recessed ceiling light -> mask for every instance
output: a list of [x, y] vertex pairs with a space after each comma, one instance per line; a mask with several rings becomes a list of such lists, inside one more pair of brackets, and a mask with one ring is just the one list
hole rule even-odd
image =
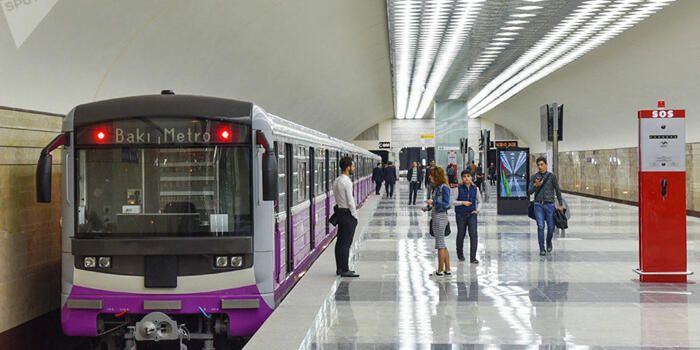
[[509, 20], [511, 21], [507, 21], [504, 23], [511, 24], [525, 24], [530, 23], [530, 21], [524, 20]]
[[515, 26], [512, 26], [508, 27], [502, 27], [501, 30], [504, 30], [511, 31], [524, 29], [524, 27]]
[[517, 14], [513, 14], [509, 15], [512, 17], [521, 18], [533, 17], [537, 15], [536, 14], [528, 13], [515, 13]]
[[493, 42], [488, 45], [490, 46], [505, 46], [510, 45], [509, 43], [499, 42]]
[[520, 34], [516, 32], [515, 32], [502, 32], [495, 35], [500, 36], [515, 36]]
[[500, 38], [495, 38], [492, 40], [503, 41], [509, 41], [514, 40], [514, 38], [508, 37], [504, 37]]

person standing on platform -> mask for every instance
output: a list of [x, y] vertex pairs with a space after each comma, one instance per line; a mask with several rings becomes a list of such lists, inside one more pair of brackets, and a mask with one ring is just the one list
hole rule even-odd
[[355, 166], [351, 157], [342, 157], [339, 163], [342, 173], [335, 180], [333, 184], [333, 192], [336, 202], [334, 209], [335, 220], [338, 226], [338, 230], [335, 249], [336, 269], [336, 274], [345, 277], [360, 277], [355, 272], [349, 269], [349, 251], [353, 241], [354, 235], [358, 222], [358, 215], [355, 202], [356, 203], [353, 193], [353, 184], [351, 178], [355, 171]]
[[467, 232], [469, 236], [470, 250], [469, 248], [470, 263], [475, 264], [480, 263], [476, 258], [477, 244], [478, 246], [477, 217], [481, 209], [482, 198], [480, 189], [473, 181], [472, 175], [466, 170], [461, 172], [462, 182], [458, 188], [458, 197], [451, 202], [455, 209], [457, 226], [457, 255], [460, 262], [465, 260], [463, 249], [464, 242]]
[[407, 175], [407, 179], [409, 182], [409, 200], [408, 205], [415, 205], [416, 203], [417, 192], [421, 181], [423, 177], [422, 170], [418, 166], [417, 162], [412, 162], [412, 167], [408, 171]]
[[438, 267], [434, 275], [436, 276], [451, 275], [449, 255], [445, 241], [445, 232], [449, 223], [448, 218], [448, 211], [450, 207], [450, 190], [445, 172], [441, 167], [435, 167], [431, 175], [434, 191], [431, 198], [426, 201], [431, 211], [431, 218], [430, 222], [432, 231], [435, 239], [435, 248], [438, 252]]
[[424, 180], [427, 196], [427, 198], [430, 199], [432, 195], [433, 190], [431, 177], [433, 169], [435, 168], [435, 161], [431, 160], [425, 170], [424, 177], [425, 175], [425, 182]]
[[[540, 255], [543, 256], [552, 251], [552, 244], [553, 234], [555, 230], [554, 213], [555, 210], [563, 210], [562, 206], [563, 201], [561, 192], [556, 175], [548, 171], [548, 167], [546, 158], [540, 156], [536, 161], [538, 172], [532, 175], [530, 181], [531, 185], [528, 189], [528, 195], [535, 194], [534, 201], [534, 212], [537, 224]], [[544, 232], [545, 222], [547, 226], [546, 249], [545, 251], [545, 241]], [[555, 207], [555, 198], [559, 204]]]
[[470, 171], [473, 176], [475, 176], [475, 175], [477, 171], [477, 164], [476, 166], [475, 161], [472, 161], [470, 167]]
[[495, 167], [494, 163], [491, 163], [488, 169], [488, 173], [491, 187], [496, 185], [496, 171], [497, 173], [496, 166]]
[[421, 190], [424, 179], [423, 176], [425, 168], [420, 162], [418, 164], [419, 174], [422, 174], [419, 176], [418, 183], [418, 190]]
[[393, 198], [394, 188], [397, 178], [396, 168], [394, 166], [392, 162], [388, 162], [387, 166], [384, 170], [384, 175], [383, 180], [384, 178], [386, 194], [387, 198]]
[[375, 194], [380, 196], [380, 192], [383, 180], [383, 173], [382, 164], [377, 162], [377, 166], [373, 169], [372, 179], [374, 183], [375, 181]]

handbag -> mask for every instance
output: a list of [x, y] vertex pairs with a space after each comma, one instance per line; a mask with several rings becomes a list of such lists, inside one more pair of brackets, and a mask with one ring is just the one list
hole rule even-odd
[[[528, 217], [534, 220], [536, 220], [534, 209], [534, 201], [530, 201], [528, 204]], [[548, 173], [542, 184], [536, 191], [534, 194], [535, 199], [537, 195], [542, 188], [546, 183], [550, 176]]]
[[566, 209], [562, 209], [564, 210], [555, 210], [554, 216], [555, 226], [560, 229], [567, 229], [568, 227], [568, 220], [566, 216]]
[[[451, 232], [450, 224], [449, 221], [445, 229], [445, 233], [444, 236], [446, 237], [450, 235], [451, 233]], [[432, 218], [429, 222], [429, 232], [431, 236], [435, 237], [434, 232], [432, 226]]]

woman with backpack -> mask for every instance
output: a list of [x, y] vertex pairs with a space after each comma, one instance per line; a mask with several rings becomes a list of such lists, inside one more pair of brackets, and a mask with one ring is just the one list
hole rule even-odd
[[438, 252], [438, 267], [434, 275], [436, 276], [451, 275], [449, 255], [445, 241], [446, 230], [449, 229], [448, 212], [450, 205], [450, 190], [445, 172], [441, 167], [437, 167], [432, 171], [431, 178], [434, 189], [431, 199], [427, 199], [428, 208], [431, 212], [430, 228], [435, 238], [435, 248]]

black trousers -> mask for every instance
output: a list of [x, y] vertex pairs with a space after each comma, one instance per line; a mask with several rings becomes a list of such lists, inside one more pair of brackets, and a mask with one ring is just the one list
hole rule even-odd
[[409, 204], [416, 204], [416, 200], [418, 188], [420, 183], [416, 181], [411, 181], [410, 184], [409, 200]]
[[382, 181], [375, 181], [376, 188], [375, 189], [375, 194], [378, 195], [380, 194], [381, 187], [382, 185]]
[[352, 244], [356, 227], [358, 223], [356, 218], [349, 214], [344, 214], [342, 215], [336, 214], [336, 218], [338, 226], [338, 231], [335, 248], [336, 272], [340, 273], [349, 271], [349, 251]]
[[490, 181], [490, 185], [495, 186], [496, 184], [496, 177], [497, 176], [493, 175], [489, 177]]
[[476, 254], [478, 242], [477, 223], [477, 215], [468, 214], [466, 215], [456, 215], [456, 221], [458, 230], [457, 239], [457, 255], [459, 259], [464, 259], [463, 247], [466, 234], [468, 231], [470, 250], [470, 260], [474, 260], [476, 258]]
[[387, 197], [392, 198], [393, 196], [395, 183], [391, 182], [386, 182], [385, 185], [386, 193]]

